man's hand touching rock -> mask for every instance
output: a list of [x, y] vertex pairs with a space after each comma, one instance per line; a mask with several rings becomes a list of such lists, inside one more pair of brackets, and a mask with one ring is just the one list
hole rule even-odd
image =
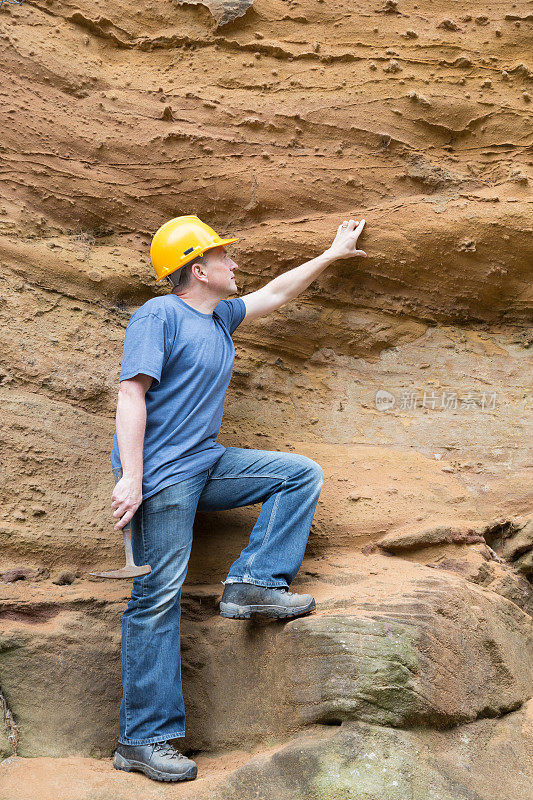
[[123, 476], [116, 484], [112, 496], [112, 500], [113, 516], [118, 520], [114, 527], [115, 531], [123, 528], [129, 523], [142, 500], [142, 478]]
[[357, 240], [365, 225], [365, 219], [359, 221], [351, 219], [349, 220], [344, 220], [342, 224], [337, 228], [337, 233], [333, 242], [327, 251], [336, 259], [358, 256], [367, 257], [367, 252], [357, 249]]

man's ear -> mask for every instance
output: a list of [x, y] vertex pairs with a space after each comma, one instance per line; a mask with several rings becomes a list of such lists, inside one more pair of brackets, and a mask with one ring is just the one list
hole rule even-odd
[[205, 264], [194, 262], [191, 268], [191, 273], [199, 280], [203, 282], [207, 282], [208, 280], [206, 268]]

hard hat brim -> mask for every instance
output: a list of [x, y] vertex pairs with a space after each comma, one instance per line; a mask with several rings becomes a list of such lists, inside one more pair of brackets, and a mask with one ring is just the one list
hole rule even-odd
[[230, 244], [235, 242], [239, 240], [238, 236], [235, 238], [231, 238], [223, 239], [218, 243], [211, 245], [210, 246], [206, 248], [204, 252], [207, 252], [207, 250], [212, 249], [218, 246], [225, 246], [226, 244]]

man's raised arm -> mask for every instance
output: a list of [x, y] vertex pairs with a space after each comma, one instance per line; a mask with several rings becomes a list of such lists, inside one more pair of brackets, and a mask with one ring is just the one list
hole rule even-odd
[[258, 290], [242, 297], [246, 307], [246, 315], [242, 324], [250, 322], [261, 316], [271, 313], [297, 296], [309, 286], [323, 271], [330, 264], [337, 259], [355, 256], [366, 256], [366, 252], [357, 248], [357, 239], [365, 224], [365, 219], [359, 221], [353, 220], [345, 221], [338, 227], [336, 236], [332, 244], [325, 252], [313, 259], [277, 277]]

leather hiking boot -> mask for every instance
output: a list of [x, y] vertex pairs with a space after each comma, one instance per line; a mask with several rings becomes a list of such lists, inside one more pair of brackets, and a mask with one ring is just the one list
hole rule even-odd
[[281, 619], [300, 616], [310, 613], [315, 607], [314, 598], [308, 594], [295, 594], [284, 588], [277, 588], [264, 587], [243, 583], [232, 583], [226, 585], [220, 602], [220, 614], [224, 617], [236, 619], [250, 619], [252, 615], [260, 615], [268, 618]]
[[197, 777], [197, 764], [180, 753], [168, 742], [159, 742], [154, 744], [136, 745], [127, 745], [119, 743], [115, 752], [113, 764], [115, 769], [127, 771], [140, 771], [153, 780], [169, 782], [191, 780]]

